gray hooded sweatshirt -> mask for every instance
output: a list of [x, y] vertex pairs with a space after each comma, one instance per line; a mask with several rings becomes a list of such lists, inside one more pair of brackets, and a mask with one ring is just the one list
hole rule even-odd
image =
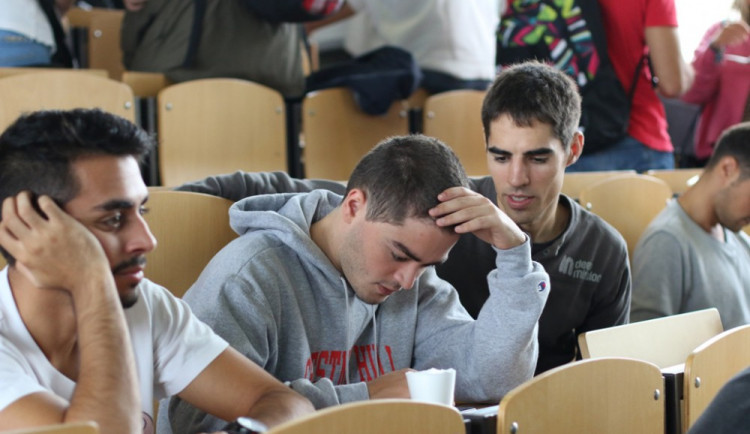
[[[550, 288], [547, 274], [539, 264], [532, 262], [529, 241], [515, 248], [497, 251], [497, 268], [488, 275], [490, 296], [476, 321], [463, 308], [453, 287], [439, 278], [431, 266], [420, 276], [412, 289], [399, 291], [378, 305], [367, 304], [357, 297], [343, 276], [310, 237], [310, 226], [337, 207], [343, 198], [329, 191], [318, 190], [308, 193], [258, 196], [242, 199], [230, 208], [230, 224], [240, 235], [215, 256], [184, 298], [196, 314], [235, 348], [310, 400], [318, 408], [369, 398], [366, 382], [386, 373], [400, 369], [454, 368], [456, 372], [456, 400], [460, 402], [496, 402], [510, 390], [533, 376], [537, 355], [537, 323]], [[172, 432], [181, 433], [218, 429], [224, 424], [174, 397], [168, 408]], [[161, 417], [159, 433], [170, 432], [168, 428]]]

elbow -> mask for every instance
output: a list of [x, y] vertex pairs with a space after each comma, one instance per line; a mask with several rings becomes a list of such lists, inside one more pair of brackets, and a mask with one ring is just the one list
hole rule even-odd
[[673, 82], [669, 82], [665, 83], [660, 81], [658, 89], [661, 95], [667, 98], [678, 98], [687, 91], [689, 87], [687, 83], [683, 82], [683, 80], [677, 80]]
[[661, 95], [668, 98], [678, 98], [689, 90], [694, 80], [694, 73], [692, 68], [686, 68], [676, 77], [665, 79], [660, 79], [658, 83], [658, 90]]
[[682, 85], [677, 83], [664, 84], [660, 82], [658, 86], [659, 93], [663, 96], [667, 98], [678, 98], [687, 91], [687, 86]]

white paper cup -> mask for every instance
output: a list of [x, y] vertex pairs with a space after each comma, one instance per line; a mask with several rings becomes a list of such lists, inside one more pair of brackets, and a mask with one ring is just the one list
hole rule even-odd
[[411, 399], [418, 401], [442, 404], [447, 405], [452, 405], [454, 400], [455, 378], [455, 369], [431, 369], [423, 371], [410, 371], [405, 373], [406, 377]]

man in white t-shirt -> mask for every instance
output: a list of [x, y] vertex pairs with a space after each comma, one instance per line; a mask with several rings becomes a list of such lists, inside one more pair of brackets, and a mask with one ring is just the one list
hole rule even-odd
[[357, 14], [363, 20], [350, 27], [346, 38], [345, 47], [354, 56], [387, 45], [399, 47], [411, 53], [424, 74], [421, 86], [431, 93], [460, 89], [471, 89], [486, 90], [495, 75], [496, 30], [499, 20], [499, 0], [425, 0], [415, 1], [393, 0], [347, 0], [339, 12], [328, 19], [306, 24], [308, 31]]
[[0, 136], [0, 198], [3, 202], [0, 226], [0, 247], [10, 266], [0, 271], [0, 430], [93, 419], [104, 433], [153, 432], [153, 400], [174, 394], [227, 421], [245, 415], [273, 425], [313, 410], [310, 403], [231, 348], [193, 315], [185, 304], [143, 277], [145, 255], [157, 245], [143, 217], [149, 193], [141, 178], [138, 159], [149, 151], [152, 143], [143, 131], [122, 118], [97, 110], [80, 109], [68, 111], [44, 111], [22, 116]]

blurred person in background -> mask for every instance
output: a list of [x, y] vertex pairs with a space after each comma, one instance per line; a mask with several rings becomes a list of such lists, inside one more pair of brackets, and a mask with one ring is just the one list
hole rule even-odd
[[712, 152], [720, 134], [727, 128], [742, 121], [747, 110], [748, 97], [750, 93], [750, 40], [750, 0], [735, 0], [732, 9], [739, 12], [740, 18], [733, 20], [723, 20], [712, 25], [707, 31], [695, 52], [692, 64], [695, 71], [695, 80], [690, 88], [682, 97], [684, 101], [701, 106], [701, 113], [695, 137], [695, 154], [700, 166], [704, 166]]
[[0, 16], [0, 67], [47, 66], [72, 67], [73, 61], [69, 50], [65, 43], [65, 35], [59, 20], [76, 0], [3, 0]]

